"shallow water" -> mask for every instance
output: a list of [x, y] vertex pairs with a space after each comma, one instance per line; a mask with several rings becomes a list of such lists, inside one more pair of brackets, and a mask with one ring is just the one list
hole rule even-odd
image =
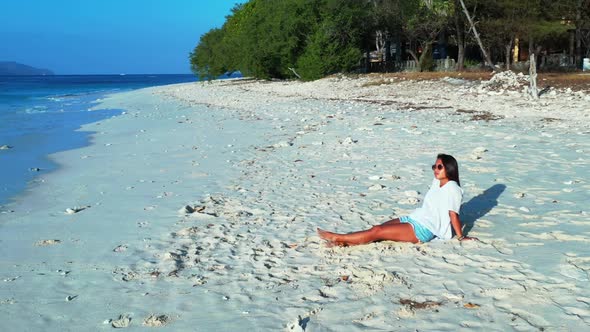
[[88, 134], [75, 131], [82, 125], [120, 114], [121, 110], [90, 110], [92, 106], [107, 94], [131, 90], [150, 86], [195, 81], [194, 75], [75, 75], [72, 76], [0, 76], [0, 146], [7, 145], [12, 149], [0, 150], [0, 206], [9, 202], [10, 198], [23, 191], [29, 182], [41, 173], [54, 171], [58, 166], [46, 156], [55, 152], [83, 147], [88, 144]]

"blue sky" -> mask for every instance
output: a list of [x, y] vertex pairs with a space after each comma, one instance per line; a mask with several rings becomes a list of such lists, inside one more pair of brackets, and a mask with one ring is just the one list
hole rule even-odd
[[8, 0], [0, 6], [0, 61], [14, 61], [36, 67], [49, 69], [58, 74], [91, 74], [190, 73], [188, 55], [199, 41], [200, 36], [212, 28], [221, 27], [230, 11], [237, 4], [247, 0]]

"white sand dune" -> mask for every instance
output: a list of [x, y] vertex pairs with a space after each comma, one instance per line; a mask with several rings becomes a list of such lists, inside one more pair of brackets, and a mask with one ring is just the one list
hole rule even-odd
[[[584, 93], [558, 91], [530, 101], [521, 90], [481, 85], [381, 80], [377, 75], [358, 78], [335, 77], [309, 83], [239, 80], [174, 85], [114, 95], [98, 107], [126, 109], [125, 115], [83, 127], [94, 132], [92, 146], [51, 156], [64, 167], [53, 173], [40, 176], [39, 183], [0, 214], [0, 279], [0, 315], [7, 330], [109, 330], [115, 325], [132, 329], [155, 328], [166, 330], [270, 330], [309, 331], [424, 330], [453, 331], [472, 328], [490, 330], [586, 330], [590, 324], [590, 224], [587, 204], [590, 199], [590, 98]], [[407, 213], [419, 205], [432, 176], [430, 166], [440, 151], [456, 156], [460, 164], [462, 186], [466, 192], [461, 216], [470, 235], [479, 237], [481, 242], [436, 241], [421, 245], [385, 242], [356, 247], [328, 247], [315, 235], [316, 226], [348, 233]], [[72, 214], [63, 211], [85, 207]]]

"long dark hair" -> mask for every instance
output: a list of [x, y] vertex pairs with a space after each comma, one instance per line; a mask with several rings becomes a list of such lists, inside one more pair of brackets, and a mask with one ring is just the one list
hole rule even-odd
[[456, 160], [453, 156], [445, 154], [438, 154], [436, 159], [440, 159], [444, 165], [447, 177], [451, 180], [454, 181], [460, 186], [459, 173], [459, 171], [458, 164]]

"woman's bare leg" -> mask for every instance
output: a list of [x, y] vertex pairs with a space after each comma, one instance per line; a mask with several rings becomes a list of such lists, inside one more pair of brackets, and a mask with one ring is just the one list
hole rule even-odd
[[399, 224], [401, 222], [399, 218], [396, 218], [385, 222], [381, 224], [382, 226], [386, 225]]
[[405, 223], [395, 223], [391, 219], [392, 223], [374, 226], [370, 229], [362, 231], [345, 234], [340, 234], [317, 229], [318, 235], [323, 239], [341, 245], [356, 245], [369, 243], [377, 241], [387, 240], [405, 242], [418, 243], [419, 241], [416, 237], [412, 225]]

